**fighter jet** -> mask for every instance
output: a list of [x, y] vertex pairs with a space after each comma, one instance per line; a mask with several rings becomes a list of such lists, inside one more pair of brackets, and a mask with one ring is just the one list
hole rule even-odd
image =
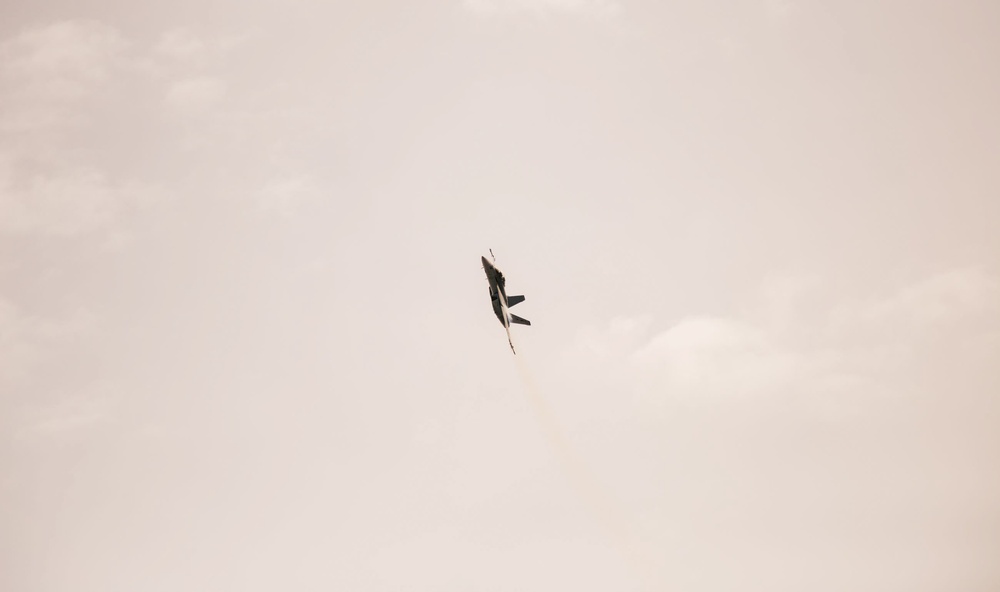
[[[505, 279], [502, 273], [495, 265], [495, 256], [493, 264], [482, 256], [481, 261], [489, 283], [489, 291], [493, 309], [497, 317], [506, 330], [511, 350], [516, 356], [510, 333], [510, 324], [532, 325], [529, 321], [509, 312], [509, 308], [525, 300], [524, 295], [517, 295], [507, 296], [505, 289]], [[491, 256], [493, 256], [492, 250], [490, 250]]]

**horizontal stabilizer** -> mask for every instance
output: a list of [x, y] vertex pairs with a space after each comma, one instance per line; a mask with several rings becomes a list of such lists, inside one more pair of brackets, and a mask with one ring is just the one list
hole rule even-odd
[[513, 314], [510, 314], [510, 322], [516, 324], [526, 325], [530, 326], [531, 325], [530, 321]]
[[507, 297], [507, 307], [511, 307], [524, 301], [525, 297], [522, 295], [513, 295]]

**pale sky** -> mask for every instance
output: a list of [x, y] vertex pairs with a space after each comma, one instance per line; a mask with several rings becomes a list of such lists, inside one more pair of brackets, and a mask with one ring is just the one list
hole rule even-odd
[[[6, 592], [419, 591], [994, 592], [1000, 584], [1000, 2], [953, 1], [382, 0], [350, 2], [191, 0], [155, 4], [49, 0], [0, 7], [0, 589]], [[514, 326], [515, 359], [491, 307], [480, 259], [491, 247], [530, 327]]]

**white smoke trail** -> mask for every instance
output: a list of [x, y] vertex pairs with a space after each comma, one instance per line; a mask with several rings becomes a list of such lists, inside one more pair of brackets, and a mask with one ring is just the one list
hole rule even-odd
[[562, 432], [552, 412], [538, 389], [522, 356], [514, 356], [523, 383], [533, 410], [544, 431], [546, 438], [554, 449], [565, 471], [594, 514], [602, 529], [612, 537], [628, 563], [638, 574], [644, 590], [653, 590], [654, 578], [651, 559], [640, 549], [622, 513], [603, 490], [574, 453], [572, 448]]

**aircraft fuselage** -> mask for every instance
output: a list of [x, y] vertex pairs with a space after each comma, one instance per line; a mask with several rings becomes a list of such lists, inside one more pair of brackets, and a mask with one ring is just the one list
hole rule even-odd
[[503, 326], [507, 334], [511, 349], [515, 351], [510, 332], [511, 324], [530, 325], [530, 321], [509, 312], [509, 307], [524, 301], [525, 297], [521, 295], [507, 296], [505, 288], [505, 279], [501, 271], [492, 263], [482, 256], [482, 264], [488, 280], [492, 306], [495, 314]]
[[481, 257], [483, 267], [489, 283], [489, 289], [493, 309], [498, 319], [505, 328], [509, 328], [510, 322], [507, 310], [507, 299], [505, 291], [505, 280], [503, 274], [490, 262], [485, 257]]

